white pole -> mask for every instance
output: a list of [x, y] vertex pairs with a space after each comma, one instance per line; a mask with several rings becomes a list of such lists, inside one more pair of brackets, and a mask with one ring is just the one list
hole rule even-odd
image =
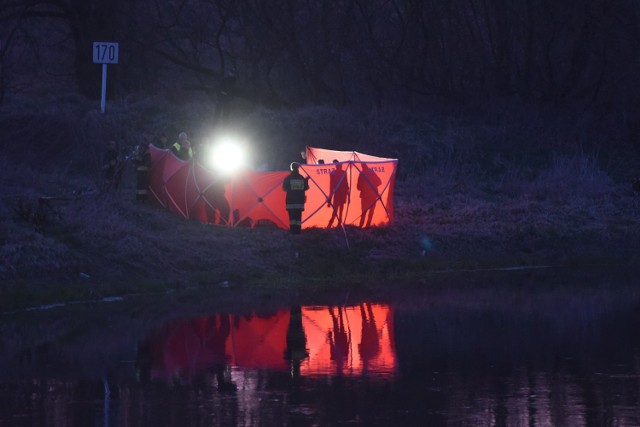
[[101, 104], [101, 112], [104, 113], [105, 111], [106, 95], [107, 73], [107, 64], [103, 62], [102, 67], [102, 83]]

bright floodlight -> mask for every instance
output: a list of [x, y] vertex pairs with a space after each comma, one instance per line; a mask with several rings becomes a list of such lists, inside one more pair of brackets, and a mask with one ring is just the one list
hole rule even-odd
[[213, 145], [209, 151], [209, 159], [208, 164], [216, 170], [226, 174], [232, 173], [242, 168], [245, 163], [245, 153], [241, 145], [232, 137], [227, 136], [218, 139], [218, 141]]

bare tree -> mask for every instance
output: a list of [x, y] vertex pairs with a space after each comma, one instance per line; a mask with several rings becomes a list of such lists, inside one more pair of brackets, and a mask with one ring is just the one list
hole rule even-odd
[[638, 66], [636, 47], [640, 38], [640, 4], [631, 0], [523, 0], [519, 2], [503, 0], [319, 0], [143, 0], [132, 2], [117, 0], [5, 0], [0, 6], [0, 100], [8, 85], [9, 71], [16, 67], [16, 53], [21, 53], [33, 71], [55, 67], [43, 50], [52, 46], [51, 41], [42, 42], [46, 29], [56, 27], [58, 48], [74, 53], [70, 72], [82, 94], [97, 97], [100, 68], [91, 63], [92, 41], [120, 41], [122, 63], [114, 67], [112, 87], [124, 93], [162, 89], [214, 92], [229, 70], [237, 70], [239, 93], [253, 101], [286, 104], [317, 103], [418, 104], [435, 96], [458, 99], [485, 98], [489, 96], [516, 97], [527, 102], [590, 102], [609, 99], [624, 91], [640, 98], [640, 88], [633, 78]]

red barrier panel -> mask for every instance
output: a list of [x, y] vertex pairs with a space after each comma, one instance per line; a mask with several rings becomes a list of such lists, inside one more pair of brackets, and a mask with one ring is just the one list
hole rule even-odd
[[[170, 151], [150, 145], [151, 162], [150, 173], [150, 190], [155, 199], [164, 207], [186, 218], [193, 218], [204, 222], [235, 226], [272, 226], [288, 229], [288, 215], [285, 209], [285, 193], [282, 189], [282, 183], [288, 172], [271, 172], [245, 171], [230, 178], [225, 178], [206, 168], [196, 161], [183, 161], [174, 156]], [[320, 149], [307, 147], [307, 163], [300, 166], [300, 174], [309, 177], [309, 188], [302, 219], [303, 229], [312, 227], [325, 228], [349, 225], [365, 227], [386, 225], [393, 222], [393, 192], [398, 161], [359, 153]], [[321, 158], [331, 159], [324, 164], [317, 162]]]

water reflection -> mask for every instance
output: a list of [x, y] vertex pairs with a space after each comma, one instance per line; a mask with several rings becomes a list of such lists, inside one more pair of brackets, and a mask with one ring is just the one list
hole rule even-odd
[[392, 309], [386, 304], [362, 303], [354, 306], [326, 307], [316, 306], [282, 309], [270, 315], [252, 315], [218, 314], [171, 322], [154, 332], [142, 343], [138, 357], [142, 375], [151, 380], [162, 380], [176, 382], [189, 381], [204, 371], [215, 369], [219, 380], [223, 385], [223, 372], [231, 368], [242, 369], [267, 369], [273, 371], [289, 371], [293, 376], [336, 375], [359, 375], [371, 372], [386, 376], [393, 374], [395, 366], [394, 344], [392, 338]]
[[374, 373], [379, 377], [390, 377], [395, 372], [395, 345], [393, 341], [393, 309], [387, 305], [367, 303], [363, 303], [355, 306], [303, 307], [302, 312], [303, 327], [308, 339], [309, 358], [302, 364], [301, 373], [305, 375], [333, 374], [338, 375], [360, 375]]
[[102, 340], [94, 329], [82, 336], [76, 329], [65, 338], [29, 347], [27, 337], [15, 335], [14, 342], [25, 342], [11, 351], [6, 328], [0, 348], [0, 426], [65, 425], [127, 426], [252, 425], [331, 425], [340, 424], [379, 425], [534, 426], [640, 425], [640, 345], [636, 332], [640, 322], [640, 298], [635, 290], [623, 294], [615, 291], [557, 294], [542, 298], [528, 293], [524, 303], [515, 293], [510, 300], [501, 294], [499, 304], [482, 304], [483, 294], [475, 288], [473, 293], [442, 295], [402, 304], [365, 302], [351, 305], [285, 307], [268, 313], [219, 313], [175, 320], [147, 331], [131, 340], [121, 328], [121, 338], [106, 332]]

